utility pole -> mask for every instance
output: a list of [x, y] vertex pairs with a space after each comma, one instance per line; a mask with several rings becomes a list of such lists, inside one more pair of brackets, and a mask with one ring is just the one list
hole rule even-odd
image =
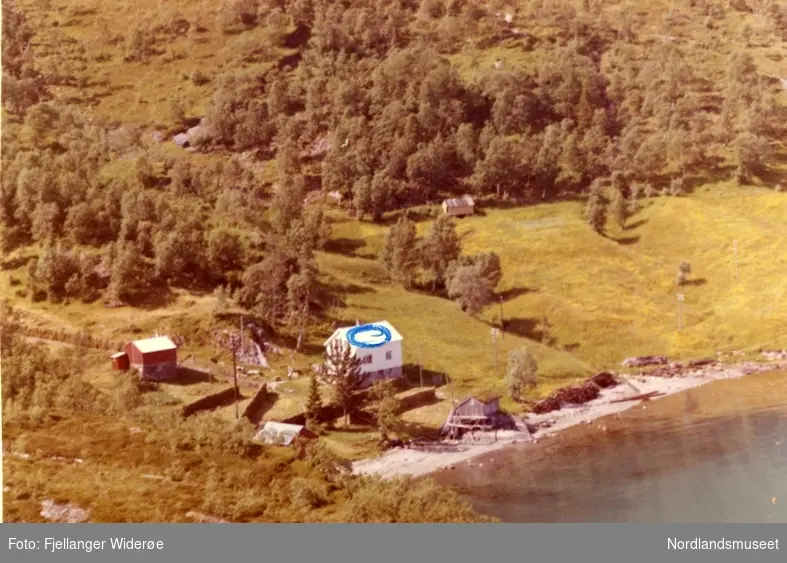
[[504, 338], [505, 331], [504, 324], [503, 303], [503, 297], [501, 296], [499, 297], [500, 311], [500, 316], [501, 334], [501, 338]]
[[739, 273], [738, 264], [737, 242], [737, 240], [736, 239], [733, 243], [733, 253], [734, 257], [735, 273], [735, 279], [738, 280], [738, 271]]
[[241, 335], [226, 331], [225, 330], [226, 338], [220, 339], [224, 341], [224, 346], [232, 352], [233, 375], [235, 402], [236, 420], [239, 420], [239, 394], [237, 372], [237, 354], [240, 347]]
[[239, 402], [238, 381], [237, 376], [236, 355], [237, 353], [235, 347], [233, 347], [233, 372], [234, 382], [235, 400], [235, 404], [236, 420], [240, 419], [239, 418]]
[[498, 328], [492, 328], [491, 333], [493, 345], [494, 367], [495, 373], [496, 379], [498, 375], [497, 347], [497, 336]]
[[423, 388], [423, 379], [422, 364], [422, 360], [420, 350], [420, 342], [416, 340], [417, 354], [417, 358], [419, 370], [420, 383], [420, 387]]
[[240, 318], [240, 343], [241, 353], [245, 353], [245, 345], [244, 326], [244, 322], [243, 315], [241, 315]]
[[678, 330], [680, 331], [683, 327], [683, 305], [685, 298], [684, 293], [678, 293], [677, 297], [678, 305]]

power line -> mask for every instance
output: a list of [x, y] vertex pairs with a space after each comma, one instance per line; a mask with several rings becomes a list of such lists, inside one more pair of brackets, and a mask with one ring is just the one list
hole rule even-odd
[[678, 330], [680, 331], [683, 327], [683, 304], [685, 300], [684, 294], [682, 292], [677, 294], [678, 310]]
[[738, 264], [737, 239], [733, 242], [733, 253], [735, 269], [735, 279], [738, 280], [739, 269]]
[[498, 329], [493, 327], [491, 330], [491, 334], [493, 346], [494, 366], [495, 374], [496, 380], [498, 376], [498, 368], [497, 345], [497, 339]]

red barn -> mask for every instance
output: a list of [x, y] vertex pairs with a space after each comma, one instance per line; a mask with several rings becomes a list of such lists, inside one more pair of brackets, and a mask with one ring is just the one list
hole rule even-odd
[[131, 367], [139, 370], [141, 378], [155, 380], [173, 379], [177, 374], [177, 345], [168, 337], [164, 336], [135, 341], [127, 344], [124, 350], [128, 356]]

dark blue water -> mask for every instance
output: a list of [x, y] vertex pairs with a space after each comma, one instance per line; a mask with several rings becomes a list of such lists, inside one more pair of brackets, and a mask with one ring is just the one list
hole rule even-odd
[[[499, 518], [505, 522], [787, 522], [787, 404], [771, 404], [767, 408], [747, 407], [746, 412], [736, 412], [710, 418], [681, 411], [683, 400], [676, 396], [650, 403], [647, 413], [639, 408], [616, 419], [601, 421], [608, 429], [604, 432], [598, 425], [573, 428], [557, 436], [488, 456], [481, 467], [460, 467], [437, 475], [438, 481], [454, 486], [479, 511]], [[693, 411], [700, 412], [712, 402], [720, 400], [718, 392], [706, 392], [703, 388], [692, 397]], [[761, 392], [773, 393], [773, 379]], [[746, 393], [758, 393], [750, 381]], [[726, 382], [725, 392], [736, 387]]]

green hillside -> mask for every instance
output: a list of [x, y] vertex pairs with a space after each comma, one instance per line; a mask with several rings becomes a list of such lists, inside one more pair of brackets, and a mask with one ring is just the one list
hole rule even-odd
[[[40, 338], [43, 329], [82, 333], [112, 343], [164, 332], [186, 339], [180, 353], [225, 378], [231, 371], [231, 356], [216, 345], [216, 331], [237, 328], [240, 316], [263, 327], [273, 350], [261, 380], [286, 379], [288, 366], [305, 375], [323, 358], [322, 342], [340, 324], [387, 319], [404, 335], [405, 368], [411, 387], [441, 382], [437, 402], [405, 413], [396, 434], [414, 437], [434, 430], [451, 407], [450, 395], [501, 393], [504, 407], [520, 414], [529, 407], [510, 398], [505, 376], [509, 351], [527, 347], [538, 363], [538, 382], [528, 401], [639, 353], [690, 359], [730, 350], [787, 347], [787, 146], [787, 92], [779, 79], [786, 77], [787, 8], [777, 1], [675, 0], [665, 1], [531, 0], [476, 2], [469, 0], [234, 0], [210, 1], [3, 0], [3, 78], [0, 295], [20, 314], [27, 334], [68, 356], [71, 348]], [[4, 393], [15, 393], [4, 431], [52, 446], [53, 432], [82, 445], [74, 420], [87, 408], [95, 425], [117, 418], [154, 426], [133, 407], [124, 412], [60, 404], [16, 363], [4, 376]], [[378, 428], [322, 420], [322, 441], [344, 457], [357, 458], [376, 451]], [[444, 227], [474, 264], [464, 263], [431, 239], [442, 199], [467, 193], [476, 198], [478, 213]], [[141, 402], [158, 416], [168, 416], [184, 403], [226, 387], [223, 381], [164, 385]], [[56, 382], [81, 380], [105, 399], [119, 391], [105, 351], [94, 350]], [[285, 418], [304, 410], [308, 380], [284, 381], [266, 418]], [[324, 509], [288, 514], [281, 518], [341, 519], [351, 493], [341, 485]], [[34, 407], [61, 412], [40, 431], [19, 413]], [[9, 471], [30, 490], [40, 485], [50, 468], [25, 481], [21, 462], [9, 461]], [[500, 283], [477, 272], [482, 255], [500, 262]], [[403, 242], [393, 236], [400, 217], [414, 223], [415, 239]], [[14, 518], [29, 518], [33, 509], [28, 497], [17, 497]], [[314, 470], [286, 457], [287, 480]], [[276, 513], [251, 508], [238, 519], [276, 519]], [[475, 291], [479, 312], [465, 312], [457, 302]], [[389, 235], [402, 264], [381, 260]], [[216, 424], [235, 420], [235, 406], [217, 409]], [[680, 263], [692, 266], [685, 284], [675, 285]], [[144, 518], [180, 519], [153, 506]], [[181, 133], [190, 134], [188, 148], [172, 142]], [[77, 492], [57, 487], [51, 493], [69, 498]], [[490, 331], [502, 324], [506, 330], [494, 343]], [[231, 494], [219, 500], [234, 506], [241, 502]]]

